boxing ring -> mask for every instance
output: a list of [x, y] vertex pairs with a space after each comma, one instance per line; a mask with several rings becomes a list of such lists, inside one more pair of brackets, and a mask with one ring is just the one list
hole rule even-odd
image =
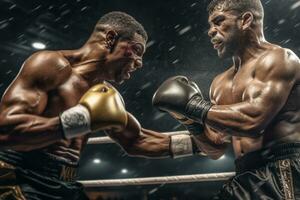
[[[165, 184], [188, 183], [198, 182], [219, 181], [223, 181], [228, 179], [234, 176], [236, 172], [226, 172], [222, 173], [198, 174], [185, 175], [169, 176], [164, 176], [154, 177], [138, 178], [116, 179], [112, 179], [90, 180], [85, 180], [79, 181], [86, 187], [104, 187], [121, 186], [125, 186], [148, 185]], [[88, 139], [88, 144], [106, 144], [115, 143], [113, 140], [106, 136], [104, 137], [97, 137]], [[168, 132], [163, 134], [171, 135], [184, 134], [188, 134], [188, 131], [177, 131], [175, 132]]]

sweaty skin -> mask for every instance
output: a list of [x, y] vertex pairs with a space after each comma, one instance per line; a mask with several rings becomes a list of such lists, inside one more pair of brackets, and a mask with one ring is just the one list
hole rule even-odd
[[[117, 82], [121, 82], [125, 79], [130, 78], [130, 73], [141, 67], [142, 63], [142, 58], [145, 48], [145, 42], [140, 35], [136, 34], [129, 45], [128, 41], [119, 41], [115, 46], [112, 54], [106, 47], [105, 39], [99, 41], [99, 37], [106, 38], [103, 32], [103, 35], [97, 35], [97, 41], [92, 37], [80, 50], [60, 51], [42, 51], [34, 54], [26, 60], [19, 73], [3, 95], [0, 107], [0, 146], [1, 150], [10, 149], [17, 151], [26, 151], [39, 150], [76, 162], [79, 160], [80, 153], [88, 138], [89, 134], [85, 136], [69, 140], [63, 139], [62, 130], [58, 115], [65, 110], [77, 104], [83, 94], [93, 85], [104, 82], [104, 80], [112, 80]], [[107, 55], [110, 52], [106, 59], [101, 59], [101, 56]], [[142, 48], [140, 49], [131, 49], [129, 48]]]
[[62, 132], [58, 115], [60, 112], [77, 104], [80, 98], [88, 89], [89, 85], [79, 76], [75, 72], [71, 67], [71, 63], [66, 58], [62, 52], [56, 52], [46, 51], [37, 53], [30, 57], [24, 64], [20, 72], [3, 96], [2, 102], [0, 106], [1, 114], [1, 137], [7, 137], [1, 140], [0, 146], [5, 149], [5, 147], [20, 151], [28, 151], [42, 148], [47, 152], [75, 161], [79, 159], [79, 153], [86, 138], [84, 137], [67, 141], [62, 139]]
[[217, 10], [210, 14], [209, 20], [210, 28], [208, 33], [215, 48], [218, 52], [219, 57], [232, 56], [234, 65], [213, 80], [210, 90], [210, 98], [212, 103], [215, 104], [208, 113], [206, 121], [206, 135], [214, 141], [220, 141], [224, 135], [232, 135], [232, 141], [235, 153], [237, 157], [241, 157], [245, 153], [257, 150], [277, 143], [286, 142], [295, 142], [300, 141], [300, 105], [299, 101], [300, 93], [300, 62], [298, 57], [290, 50], [267, 42], [264, 38], [263, 29], [263, 25], [253, 20], [253, 16], [249, 11], [242, 16], [236, 15], [235, 11], [225, 11], [221, 10]]
[[[234, 65], [227, 70], [216, 77], [211, 84], [210, 93], [210, 99], [213, 105], [209, 111], [204, 126], [204, 134], [199, 134], [193, 137], [193, 143], [201, 152], [214, 159], [216, 159], [223, 155], [227, 146], [225, 142], [228, 138], [228, 136], [232, 136], [232, 142], [236, 157], [241, 157], [246, 153], [270, 146], [276, 143], [300, 141], [300, 113], [299, 109], [300, 83], [300, 64], [299, 59], [292, 51], [270, 43], [265, 40], [263, 32], [263, 22], [255, 21], [252, 13], [248, 12], [241, 15], [234, 11], [224, 11], [220, 8], [211, 13], [209, 19], [210, 28], [208, 33], [215, 48], [218, 52], [219, 57], [232, 57]], [[110, 136], [116, 140], [129, 154], [136, 156], [156, 157], [159, 155], [167, 155], [169, 137], [159, 133], [142, 129], [141, 133], [134, 135], [134, 131], [128, 131], [127, 135], [131, 134], [135, 137], [125, 137], [124, 135], [116, 133], [110, 133]]]
[[300, 106], [299, 102], [300, 92], [300, 65], [299, 60], [295, 54], [291, 51], [274, 45], [267, 45], [257, 56], [242, 64], [239, 70], [232, 67], [215, 78], [211, 86], [211, 101], [216, 105], [212, 107], [207, 117], [206, 123], [213, 128], [227, 134], [233, 135], [233, 146], [237, 157], [241, 156], [245, 153], [253, 151], [277, 142], [293, 142], [300, 141]]

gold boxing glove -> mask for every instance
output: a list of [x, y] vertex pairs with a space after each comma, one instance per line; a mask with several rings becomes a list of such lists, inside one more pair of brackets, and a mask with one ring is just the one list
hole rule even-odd
[[121, 131], [127, 124], [127, 113], [125, 109], [124, 102], [121, 96], [117, 90], [113, 87], [109, 85], [103, 84], [98, 84], [89, 89], [82, 97], [79, 102], [79, 104], [63, 112], [60, 116], [60, 118], [63, 130], [64, 136], [67, 140], [68, 139], [76, 137], [89, 133], [93, 131], [114, 129], [112, 130]]

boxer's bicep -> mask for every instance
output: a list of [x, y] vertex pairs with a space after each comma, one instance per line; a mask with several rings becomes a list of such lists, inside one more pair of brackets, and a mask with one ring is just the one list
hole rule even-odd
[[241, 102], [229, 105], [214, 105], [210, 110], [207, 116], [206, 123], [210, 126], [222, 132], [237, 136], [254, 137], [262, 136], [261, 134], [270, 122], [278, 113], [284, 105], [297, 79], [297, 74], [299, 74], [299, 61], [289, 50], [279, 49], [269, 53], [261, 59], [261, 61], [254, 66], [256, 68], [251, 75], [252, 80], [246, 83], [246, 86], [242, 93]]
[[66, 70], [66, 67], [62, 67], [67, 65], [57, 53], [51, 52], [39, 52], [34, 54], [26, 60], [21, 68], [19, 73], [15, 79], [7, 89], [2, 98], [0, 106], [0, 110], [2, 114], [6, 113], [10, 115], [17, 114], [41, 114], [44, 110], [46, 106], [48, 97], [47, 92], [52, 89], [55, 88], [65, 80], [67, 76], [69, 76], [70, 72]]
[[3, 148], [25, 151], [43, 147], [56, 141], [61, 138], [60, 127], [58, 118], [46, 118], [39, 115], [44, 112], [47, 102], [47, 94], [45, 91], [35, 88], [27, 88], [21, 85], [17, 84], [17, 80], [6, 92], [1, 102], [0, 107], [0, 147]]
[[244, 92], [243, 97], [243, 102], [249, 103], [249, 106], [244, 108], [243, 112], [249, 116], [254, 119], [258, 127], [262, 128], [266, 127], [269, 122], [273, 119], [285, 104], [292, 89], [295, 83], [297, 71], [299, 68], [299, 63], [294, 60], [290, 58], [283, 58], [276, 62], [277, 59], [268, 64], [263, 65], [260, 70], [257, 70], [254, 79], [249, 83]]
[[1, 115], [2, 115], [6, 114], [11, 116], [17, 114], [39, 114], [43, 112], [46, 106], [48, 96], [46, 92], [40, 89], [27, 87], [23, 85], [23, 81], [16, 80], [7, 90], [3, 96], [2, 99], [0, 106]]
[[1, 147], [6, 146], [10, 148], [25, 149], [39, 147], [55, 141], [61, 138], [60, 127], [60, 123], [58, 117], [48, 118], [41, 116], [47, 106], [48, 96], [48, 90], [58, 87], [58, 84], [62, 83], [67, 75], [65, 70], [57, 71], [62, 64], [61, 58], [56, 55], [57, 54], [46, 52], [42, 52], [33, 55], [24, 63], [18, 75], [8, 88], [2, 98], [0, 105], [0, 136]]
[[242, 105], [240, 110], [247, 118], [252, 119], [253, 123], [258, 129], [262, 129], [267, 126], [267, 125], [278, 113], [285, 103], [288, 97], [291, 87], [288, 83], [276, 80], [272, 81], [271, 80], [266, 83], [262, 83], [258, 81], [253, 81], [249, 87], [245, 91], [244, 96], [244, 102], [248, 103], [248, 106], [242, 107]]

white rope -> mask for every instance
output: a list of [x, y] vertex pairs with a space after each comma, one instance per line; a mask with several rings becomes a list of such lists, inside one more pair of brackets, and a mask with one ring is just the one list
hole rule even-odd
[[[141, 178], [119, 179], [89, 180], [79, 181], [86, 187], [97, 187], [118, 186], [141, 185], [167, 184], [176, 183], [198, 182], [211, 181], [219, 181], [226, 180], [236, 174], [233, 172], [228, 172], [226, 173], [219, 173], [203, 174], [185, 175], [175, 176], [153, 177]], [[88, 139], [88, 144], [104, 144], [115, 143], [109, 136], [105, 136], [103, 137], [96, 137]], [[166, 132], [162, 134], [168, 135], [189, 134], [189, 131], [176, 131], [174, 132]]]
[[227, 172], [223, 173], [219, 173], [201, 174], [188, 175], [172, 176], [155, 177], [139, 178], [119, 179], [115, 179], [93, 180], [89, 180], [79, 181], [86, 187], [98, 187], [119, 186], [144, 185], [167, 184], [178, 183], [203, 182], [212, 181], [221, 181], [226, 180], [234, 176], [236, 174], [233, 172]]
[[[99, 137], [89, 138], [88, 143], [89, 144], [101, 144], [116, 143], [111, 139], [109, 138], [111, 137], [105, 136], [103, 137]], [[189, 132], [187, 131], [177, 131], [173, 132], [166, 132], [163, 134], [172, 135], [185, 134], [189, 134]]]

